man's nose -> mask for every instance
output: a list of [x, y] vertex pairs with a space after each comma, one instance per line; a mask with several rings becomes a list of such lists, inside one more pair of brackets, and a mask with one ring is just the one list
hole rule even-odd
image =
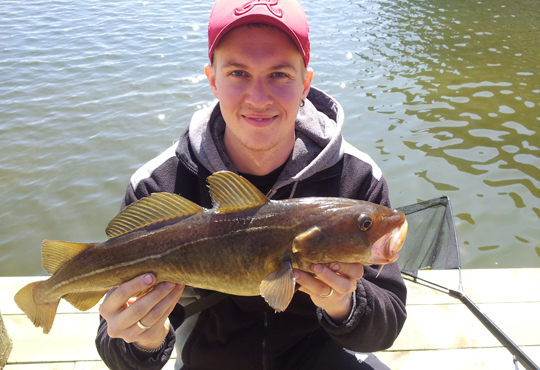
[[246, 102], [251, 105], [258, 108], [264, 107], [269, 105], [272, 101], [271, 95], [268, 87], [263, 79], [254, 79], [250, 85], [247, 94], [246, 98]]

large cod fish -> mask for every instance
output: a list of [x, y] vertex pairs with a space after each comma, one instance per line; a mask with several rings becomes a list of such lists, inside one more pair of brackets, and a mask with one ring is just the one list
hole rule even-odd
[[262, 295], [271, 307], [280, 312], [286, 309], [295, 291], [294, 267], [308, 272], [313, 263], [348, 262], [382, 265], [396, 261], [407, 232], [407, 223], [403, 212], [368, 202], [341, 198], [302, 198], [278, 201], [269, 199], [243, 177], [227, 171], [216, 173], [208, 178], [210, 194], [214, 205], [213, 209], [206, 209], [178, 195], [165, 193], [154, 194], [128, 206], [111, 221], [106, 230], [109, 239], [99, 243], [76, 243], [44, 240], [42, 247], [42, 266], [52, 275], [48, 280], [30, 283], [15, 294], [15, 302], [37, 327], [42, 327], [45, 334], [50, 331], [60, 299], [64, 299], [80, 310], [87, 310], [96, 305], [109, 289], [144, 273], [151, 272], [156, 276], [157, 282], [166, 281], [242, 296]]

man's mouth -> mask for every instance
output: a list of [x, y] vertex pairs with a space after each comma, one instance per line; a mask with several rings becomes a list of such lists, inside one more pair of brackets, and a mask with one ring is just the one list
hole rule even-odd
[[248, 122], [257, 126], [264, 125], [271, 123], [277, 117], [275, 116], [257, 116], [243, 115], [244, 119]]

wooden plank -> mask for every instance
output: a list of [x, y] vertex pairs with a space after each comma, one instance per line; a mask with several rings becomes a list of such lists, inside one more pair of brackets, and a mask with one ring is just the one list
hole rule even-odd
[[[495, 338], [460, 301], [451, 297], [445, 292], [440, 292], [413, 282], [407, 281], [409, 291], [407, 308], [408, 317], [403, 330], [391, 349], [404, 351], [432, 349], [473, 348], [501, 346]], [[540, 289], [530, 289], [538, 286], [540, 281], [540, 269], [500, 269], [498, 270], [463, 270], [463, 281], [466, 286], [465, 292], [492, 321], [519, 346], [530, 345], [540, 345], [540, 323], [536, 318], [540, 309]], [[418, 276], [447, 287], [457, 288], [458, 276], [456, 271], [420, 271]], [[498, 302], [486, 304], [480, 302]]]
[[25, 315], [8, 315], [4, 317], [8, 330], [13, 340], [13, 349], [8, 363], [56, 362], [63, 361], [100, 360], [94, 342], [99, 321], [97, 313], [84, 313], [82, 314], [57, 314], [51, 333], [44, 335], [41, 328], [36, 328]]
[[[74, 314], [57, 314], [51, 333], [44, 335], [41, 328], [36, 328], [23, 314], [17, 315], [8, 315], [4, 317], [8, 331], [12, 333], [13, 349], [9, 359], [9, 364], [25, 364], [65, 362], [76, 362], [101, 361], [95, 345], [95, 338], [99, 322], [99, 313], [78, 313]], [[171, 358], [177, 358], [174, 350]]]
[[[424, 283], [418, 280], [414, 282], [408, 277], [404, 277], [407, 288], [407, 306], [409, 307], [415, 305], [444, 304], [455, 304], [459, 302], [455, 299], [448, 295], [446, 291], [442, 291], [434, 289], [432, 289], [432, 286], [424, 284]], [[457, 274], [456, 277], [457, 280]]]
[[[392, 348], [376, 354], [392, 368], [403, 370], [412, 369], [431, 369], [436, 365], [436, 369], [513, 369], [511, 355], [474, 316], [464, 305], [444, 292], [440, 292], [413, 282], [407, 282], [409, 291], [407, 307], [408, 317], [403, 330]], [[0, 277], [0, 307], [6, 327], [13, 340], [13, 349], [5, 370], [96, 370], [107, 369], [98, 356], [94, 343], [98, 322], [97, 304], [89, 313], [81, 313], [62, 299], [51, 333], [46, 336], [24, 316], [13, 301], [14, 294], [25, 284], [48, 277]], [[504, 269], [500, 270], [463, 270], [463, 281], [466, 293], [490, 319], [494, 322], [536, 362], [540, 362], [540, 322], [537, 318], [540, 307], [540, 269]], [[456, 289], [458, 282], [457, 271], [421, 271], [420, 276], [444, 286]], [[175, 353], [167, 365], [166, 370], [173, 370]]]
[[540, 302], [540, 272], [540, 268], [530, 268], [528, 269], [489, 269], [463, 270], [463, 284], [466, 289], [471, 294], [470, 298], [476, 303], [482, 303], [487, 302], [491, 303], [498, 302]]
[[[438, 350], [414, 351], [388, 351], [376, 353], [377, 357], [392, 369], [407, 370], [430, 370], [434, 369], [441, 370], [476, 370], [480, 369], [493, 370], [508, 370], [515, 369], [511, 353], [504, 348], [476, 348], [474, 349], [460, 349]], [[536, 364], [540, 363], [540, 346], [522, 347], [522, 349]], [[519, 369], [524, 369], [521, 365]]]
[[[108, 369], [105, 364], [101, 361], [93, 361], [91, 362], [77, 362], [74, 370], [108, 370]], [[168, 367], [164, 367], [165, 370]]]
[[[540, 286], [540, 268], [528, 268], [526, 269], [486, 269], [462, 270], [462, 281], [465, 293], [474, 303], [535, 302], [540, 302], [540, 289], [530, 289]], [[407, 285], [411, 288], [407, 304], [422, 304], [455, 303], [452, 298], [443, 293], [434, 293], [433, 289], [417, 284], [412, 283]], [[419, 277], [451, 289], [458, 290], [459, 278], [457, 270], [430, 270], [428, 271], [419, 271]]]
[[[74, 362], [68, 362], [64, 363], [62, 362], [60, 363], [44, 363], [22, 364], [8, 364], [3, 370], [74, 370], [76, 365]], [[107, 367], [103, 367], [103, 369], [107, 369]]]
[[[416, 305], [407, 307], [408, 316], [401, 334], [393, 345], [391, 350], [411, 350], [490, 347], [501, 346], [498, 341], [464, 305]], [[540, 345], [540, 321], [535, 319], [540, 311], [540, 302], [531, 303], [511, 304], [506, 303], [490, 304], [483, 304], [478, 306], [518, 345]]]

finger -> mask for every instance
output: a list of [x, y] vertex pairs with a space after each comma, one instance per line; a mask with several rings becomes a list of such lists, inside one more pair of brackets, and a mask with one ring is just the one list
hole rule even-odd
[[[327, 285], [336, 292], [338, 292], [342, 295], [352, 292], [356, 289], [356, 279], [352, 279], [348, 277], [339, 275], [328, 267], [324, 265], [320, 264], [314, 264], [312, 267], [312, 271], [315, 273], [317, 278]], [[323, 296], [328, 295], [330, 291], [327, 287], [324, 291], [320, 291], [320, 295]]]
[[[177, 303], [183, 291], [185, 286], [181, 284], [174, 284], [174, 288], [153, 307], [152, 307], [144, 317], [138, 320], [146, 326], [154, 327], [155, 326], [159, 326], [164, 324], [168, 316], [172, 311]], [[142, 330], [137, 326], [141, 331]]]
[[[153, 346], [159, 347], [169, 328], [164, 326], [168, 316], [172, 310], [180, 297], [184, 287], [183, 285], [170, 283], [160, 283], [153, 288], [152, 292], [137, 300], [127, 309], [116, 315], [114, 322], [114, 326], [109, 325], [108, 330], [110, 336], [119, 337], [123, 338], [127, 342], [138, 342], [145, 343], [145, 348], [149, 348]], [[141, 328], [137, 323], [139, 322], [143, 325], [148, 327], [148, 329]]]
[[131, 298], [147, 290], [152, 287], [155, 283], [156, 279], [153, 274], [144, 274], [122, 284], [110, 295], [109, 300], [111, 303], [119, 307], [121, 306]]
[[329, 293], [330, 289], [327, 284], [316, 278], [302, 271], [294, 270], [296, 282], [301, 286], [299, 290], [304, 292], [310, 295], [317, 296], [324, 295]]
[[312, 270], [316, 275], [313, 277], [306, 273], [295, 270], [296, 281], [303, 286], [299, 289], [310, 295], [311, 299], [316, 306], [323, 308], [330, 318], [336, 323], [341, 323], [350, 315], [352, 304], [352, 293], [356, 288], [356, 280], [343, 276], [339, 275], [326, 266], [318, 264], [312, 266]]
[[358, 280], [362, 278], [364, 274], [364, 266], [360, 263], [347, 263], [332, 262], [328, 266], [331, 270], [342, 275], [355, 280]]
[[134, 334], [130, 341], [135, 342], [140, 348], [152, 350], [160, 347], [163, 342], [163, 338], [169, 333], [170, 325], [169, 316], [177, 303], [184, 289], [184, 285], [177, 284], [175, 288], [158, 304], [159, 308], [155, 310], [158, 311], [163, 312], [161, 316], [156, 321], [156, 322], [150, 325], [147, 322], [149, 316], [148, 315], [140, 321], [144, 320], [144, 324], [151, 327], [145, 331], [136, 325], [129, 329]]
[[[163, 282], [156, 285], [149, 293], [138, 299], [119, 315], [121, 317], [120, 322], [124, 322], [126, 327], [132, 326], [149, 314], [154, 309], [158, 310], [160, 306], [161, 301], [167, 297], [171, 292], [175, 288], [176, 284], [169, 282]], [[146, 321], [143, 325], [150, 326]], [[155, 320], [149, 323], [153, 324]]]
[[122, 284], [104, 300], [99, 310], [101, 315], [106, 319], [115, 313], [123, 309], [127, 308], [126, 302], [132, 297], [149, 289], [155, 282], [156, 278], [151, 274], [144, 274]]

